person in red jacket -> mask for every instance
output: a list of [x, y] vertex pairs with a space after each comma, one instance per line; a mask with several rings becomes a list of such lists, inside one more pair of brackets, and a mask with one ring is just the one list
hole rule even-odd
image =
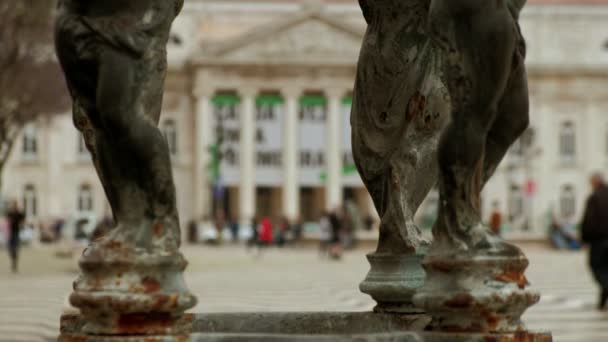
[[269, 217], [265, 217], [260, 221], [259, 234], [259, 240], [261, 245], [263, 245], [268, 246], [272, 244], [273, 240], [273, 231], [272, 222]]

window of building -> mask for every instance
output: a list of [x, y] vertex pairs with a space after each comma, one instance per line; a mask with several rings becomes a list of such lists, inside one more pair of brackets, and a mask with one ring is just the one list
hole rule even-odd
[[576, 210], [576, 195], [574, 187], [571, 185], [566, 185], [562, 187], [560, 194], [560, 213], [562, 217], [567, 218], [571, 217], [575, 214]]
[[301, 217], [304, 222], [314, 222], [318, 220], [320, 216], [317, 211], [318, 208], [320, 208], [316, 191], [315, 192], [316, 188], [310, 187], [302, 187], [300, 190], [300, 213]]
[[560, 161], [564, 164], [571, 164], [575, 162], [576, 154], [576, 136], [575, 127], [573, 123], [569, 121], [563, 123], [560, 129], [559, 141], [559, 145]]
[[80, 186], [78, 193], [77, 206], [78, 212], [88, 212], [93, 210], [93, 195], [91, 187], [87, 183]]
[[26, 217], [30, 218], [31, 217], [36, 217], [38, 212], [37, 203], [37, 196], [35, 186], [31, 184], [27, 184], [24, 188], [23, 197], [23, 206]]
[[320, 94], [312, 93], [301, 97], [299, 102], [300, 104], [300, 121], [317, 122], [326, 122], [327, 108], [327, 100], [324, 95]]
[[23, 132], [22, 151], [24, 159], [36, 159], [38, 155], [38, 149], [37, 130], [35, 125], [29, 124], [24, 127]]
[[178, 143], [177, 128], [175, 120], [171, 119], [166, 119], [163, 123], [163, 132], [168, 144], [169, 150], [172, 156], [177, 155], [178, 149]]
[[522, 188], [516, 184], [512, 184], [509, 190], [508, 213], [509, 221], [513, 222], [520, 218], [523, 214], [524, 201]]

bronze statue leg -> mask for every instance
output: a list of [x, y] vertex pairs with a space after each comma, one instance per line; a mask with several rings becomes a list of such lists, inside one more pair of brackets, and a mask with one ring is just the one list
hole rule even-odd
[[[493, 2], [477, 1], [435, 0], [431, 7], [432, 32], [441, 44], [445, 46], [447, 58], [446, 76], [452, 103], [452, 119], [441, 138], [439, 147], [440, 183], [443, 204], [441, 214], [446, 216], [439, 220], [449, 237], [471, 247], [481, 240], [479, 236], [475, 237], [472, 231], [480, 222], [480, 195], [487, 138], [498, 112], [498, 104], [504, 93], [510, 72], [511, 62], [515, 44], [515, 24], [509, 11], [504, 3], [497, 5]], [[444, 236], [443, 232], [436, 232], [436, 236]]]
[[529, 104], [527, 78], [523, 58], [517, 51], [514, 57], [514, 63], [516, 67], [511, 75], [511, 80], [499, 105], [496, 119], [493, 124], [488, 134], [485, 151], [485, 160], [482, 188], [494, 173], [496, 169], [510, 147], [524, 131], [529, 126]]
[[469, 0], [433, 0], [431, 17], [434, 22], [433, 28], [445, 50], [447, 62], [446, 77], [452, 101], [452, 122], [442, 138], [439, 152], [440, 158], [441, 213], [434, 231], [435, 239], [423, 263], [427, 274], [426, 285], [414, 296], [414, 303], [425, 310], [433, 319], [430, 329], [445, 331], [512, 333], [522, 330], [521, 316], [525, 310], [539, 300], [539, 293], [526, 290], [527, 280], [524, 274], [529, 262], [517, 247], [506, 243], [490, 233], [481, 222], [479, 197], [483, 182], [501, 160], [509, 145], [527, 125], [527, 99], [525, 95], [525, 75], [523, 67], [516, 68], [513, 62], [518, 34], [515, 16], [508, 10], [506, 1]]
[[175, 203], [175, 191], [172, 179], [168, 146], [164, 137], [149, 113], [144, 113], [145, 107], [138, 106], [147, 95], [144, 90], [131, 86], [137, 82], [138, 73], [144, 70], [140, 65], [146, 61], [135, 60], [127, 55], [108, 48], [101, 54], [97, 92], [97, 104], [103, 133], [98, 135], [96, 140], [99, 163], [103, 173], [111, 180], [111, 192], [116, 193], [117, 203], [112, 203], [117, 221], [122, 225], [134, 225], [141, 228], [130, 227], [139, 247], [151, 247], [152, 235], [148, 229], [153, 223], [141, 222], [142, 218], [146, 218], [150, 221], [169, 215], [174, 219], [172, 233], [179, 242], [179, 233]]

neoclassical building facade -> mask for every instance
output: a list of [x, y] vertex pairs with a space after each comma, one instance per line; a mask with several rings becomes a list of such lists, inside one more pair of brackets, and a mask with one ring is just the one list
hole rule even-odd
[[[220, 207], [235, 220], [246, 222], [257, 216], [285, 217], [315, 222], [324, 210], [330, 210], [346, 202], [354, 204], [363, 215], [376, 215], [371, 201], [354, 168], [350, 148], [350, 104], [357, 59], [365, 24], [356, 1], [218, 0], [187, 0], [183, 12], [176, 21], [169, 48], [170, 70], [167, 79], [163, 116], [160, 124], [170, 145], [182, 221], [201, 220]], [[495, 204], [505, 215], [505, 233], [509, 236], [539, 237], [545, 234], [550, 211], [557, 219], [574, 220], [580, 217], [589, 188], [586, 180], [592, 172], [605, 170], [608, 165], [608, 98], [608, 35], [602, 30], [608, 20], [608, 1], [561, 1], [529, 0], [521, 18], [522, 29], [528, 42], [527, 63], [530, 77], [531, 127], [525, 138], [516, 144], [484, 191], [484, 207], [487, 214]], [[72, 125], [70, 115], [65, 113], [52, 120], [36, 122], [27, 127], [20, 138], [4, 174], [2, 197], [19, 199], [25, 206], [31, 221], [72, 216], [79, 212], [93, 212], [100, 216], [110, 213], [102, 190], [81, 139]], [[432, 192], [418, 215], [422, 225], [431, 223], [438, 198]]]

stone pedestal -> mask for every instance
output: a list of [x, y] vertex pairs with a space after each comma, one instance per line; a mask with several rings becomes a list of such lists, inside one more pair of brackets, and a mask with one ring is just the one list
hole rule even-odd
[[82, 328], [82, 333], [111, 335], [132, 334], [178, 334], [187, 329], [188, 322], [182, 319], [183, 312], [196, 304], [196, 298], [188, 292], [183, 277], [183, 272], [187, 263], [179, 251], [169, 254], [156, 253], [152, 254], [127, 247], [116, 241], [109, 241], [104, 243], [93, 244], [85, 250], [80, 260], [81, 276], [73, 283], [74, 291], [70, 297], [71, 304], [79, 309], [86, 322]]
[[513, 342], [551, 342], [551, 335], [547, 333], [519, 332], [506, 334], [452, 333], [430, 332], [423, 330], [430, 320], [426, 315], [400, 315], [365, 312], [353, 313], [330, 312], [316, 313], [295, 313], [217, 313], [201, 315], [185, 315], [184, 319], [192, 322], [190, 330], [179, 335], [171, 336], [150, 335], [146, 336], [87, 336], [82, 334], [83, 318], [77, 315], [66, 315], [62, 317], [60, 342], [174, 342], [208, 342], [229, 341], [260, 342], [275, 341], [297, 342], [374, 341], [425, 342], [485, 342], [490, 341]]
[[420, 309], [413, 305], [412, 298], [418, 288], [424, 284], [425, 278], [425, 272], [421, 265], [424, 255], [423, 253], [398, 255], [383, 253], [372, 253], [367, 256], [371, 268], [366, 278], [360, 285], [360, 291], [371, 296], [377, 303], [374, 311], [380, 313], [404, 313], [411, 314], [424, 312]]
[[528, 265], [528, 260], [517, 248], [513, 247], [496, 254], [491, 251], [475, 254], [460, 254], [431, 252], [423, 263], [428, 275], [426, 284], [413, 299], [416, 304], [434, 318], [429, 328], [436, 331], [453, 332], [479, 332], [483, 333], [494, 332], [504, 333], [521, 331], [525, 329], [520, 319], [525, 310], [539, 301], [541, 294], [525, 289], [528, 284], [524, 272]]

